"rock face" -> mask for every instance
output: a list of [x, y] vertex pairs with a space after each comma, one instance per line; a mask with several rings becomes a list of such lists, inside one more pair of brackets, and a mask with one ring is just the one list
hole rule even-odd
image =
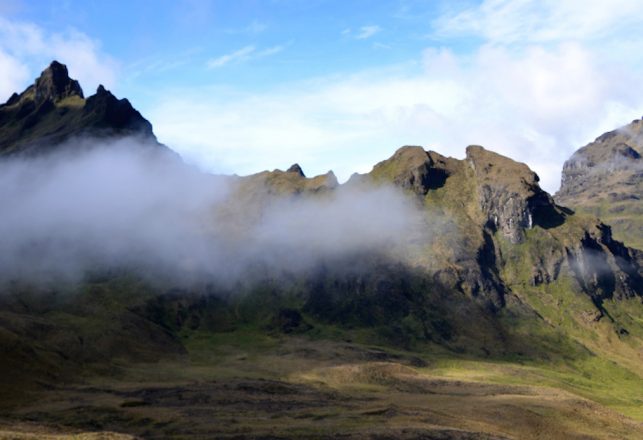
[[156, 140], [151, 125], [130, 103], [127, 99], [118, 99], [110, 92], [100, 85], [97, 90], [96, 94], [88, 98], [85, 104], [84, 111], [88, 125], [95, 134], [102, 135], [129, 135], [142, 137], [144, 139]]
[[84, 136], [97, 138], [133, 136], [143, 143], [160, 146], [153, 133], [151, 124], [125, 99], [118, 99], [101, 85], [96, 94], [86, 99], [78, 82], [69, 77], [66, 66], [54, 60], [33, 84], [20, 94], [13, 94], [7, 102], [0, 106], [0, 156], [19, 154], [42, 154], [74, 137]]
[[521, 243], [524, 239], [524, 231], [535, 226], [549, 227], [559, 225], [564, 221], [564, 212], [556, 206], [551, 196], [541, 189], [538, 184], [540, 178], [524, 164], [515, 162], [510, 159], [486, 150], [479, 146], [469, 146], [466, 151], [466, 160], [474, 172], [477, 185], [480, 208], [487, 218], [487, 222], [494, 230], [498, 230], [513, 243]]
[[599, 223], [593, 228], [586, 231], [580, 241], [574, 247], [566, 249], [569, 264], [577, 281], [585, 293], [591, 296], [594, 302], [600, 305], [604, 300], [614, 298], [632, 298], [643, 294], [643, 278], [632, 251], [613, 239], [610, 226]]
[[562, 175], [561, 188], [555, 196], [557, 202], [572, 209], [597, 215], [613, 227], [616, 238], [643, 250], [643, 121], [635, 120], [630, 124], [600, 136], [593, 142], [578, 150], [565, 162]]
[[302, 177], [306, 177], [303, 171], [299, 165], [299, 164], [296, 163], [294, 164], [288, 168], [287, 172], [295, 173]]
[[43, 71], [40, 77], [36, 80], [35, 89], [34, 100], [39, 103], [49, 100], [55, 103], [60, 101], [65, 98], [75, 96], [83, 98], [83, 93], [78, 81], [73, 80], [69, 77], [67, 67], [54, 60], [48, 68]]
[[[503, 307], [515, 288], [514, 281], [503, 276], [509, 265], [520, 265], [520, 271], [531, 274], [524, 282], [534, 286], [556, 283], [562, 276], [575, 279], [577, 290], [588, 295], [599, 310], [605, 298], [629, 298], [643, 294], [643, 280], [635, 252], [612, 239], [610, 228], [591, 217], [572, 218], [572, 212], [557, 205], [551, 196], [539, 187], [538, 176], [525, 165], [477, 146], [468, 146], [465, 160], [448, 158], [418, 147], [402, 147], [388, 160], [378, 163], [369, 174], [351, 178], [362, 183], [370, 181], [390, 182], [417, 196], [430, 213], [441, 210], [453, 224], [448, 233], [438, 236], [432, 245], [434, 253], [431, 265], [435, 279], [443, 285], [451, 286], [470, 296], [481, 300], [496, 309]], [[512, 259], [517, 249], [527, 250], [520, 258]], [[529, 239], [527, 232], [533, 229], [533, 238]], [[510, 272], [518, 272], [518, 267], [512, 268]]]

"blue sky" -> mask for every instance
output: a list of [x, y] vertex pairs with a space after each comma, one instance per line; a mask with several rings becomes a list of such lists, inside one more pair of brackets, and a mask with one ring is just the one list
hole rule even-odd
[[309, 175], [333, 169], [343, 181], [354, 171], [364, 172], [405, 144], [415, 144], [461, 159], [467, 144], [479, 144], [527, 163], [541, 175], [543, 186], [552, 192], [558, 187], [562, 162], [576, 149], [606, 131], [643, 115], [643, 94], [639, 84], [643, 68], [643, 37], [638, 37], [643, 20], [643, 1], [629, 0], [599, 1], [595, 0], [373, 1], [272, 0], [238, 1], [179, 0], [173, 1], [53, 1], [0, 0], [0, 100], [29, 85], [52, 58], [67, 64], [88, 95], [102, 82], [119, 97], [127, 97], [153, 124], [158, 137], [189, 161], [208, 171], [245, 174], [299, 163]]
[[428, 22], [446, 7], [439, 2], [305, 1], [301, 0], [228, 1], [188, 0], [180, 1], [45, 1], [14, 2], [7, 15], [12, 19], [36, 24], [51, 32], [80, 31], [96, 41], [103, 52], [119, 61], [119, 83], [112, 87], [124, 93], [136, 93], [142, 85], [157, 84], [164, 86], [179, 84], [198, 86], [212, 84], [242, 87], [246, 90], [261, 90], [276, 84], [328, 75], [344, 75], [360, 70], [411, 61], [430, 43]]

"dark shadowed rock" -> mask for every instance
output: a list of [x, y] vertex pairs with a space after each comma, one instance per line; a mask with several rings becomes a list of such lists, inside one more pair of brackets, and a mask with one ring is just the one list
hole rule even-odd
[[288, 168], [287, 172], [295, 173], [301, 176], [302, 177], [306, 177], [302, 169], [299, 165], [299, 164], [296, 163], [294, 164]]
[[434, 152], [427, 152], [422, 147], [414, 146], [404, 146], [397, 150], [391, 158], [376, 164], [371, 173], [377, 179], [390, 180], [397, 185], [421, 195], [427, 194], [430, 190], [442, 187], [453, 170], [453, 159], [445, 157]]
[[636, 259], [635, 251], [626, 247], [621, 243], [613, 239], [610, 227], [599, 222], [592, 228], [588, 228], [581, 239], [572, 246], [565, 249], [567, 256], [568, 263], [577, 281], [584, 292], [589, 295], [600, 310], [603, 301], [615, 297], [619, 299], [643, 296], [643, 278], [640, 267]]
[[72, 96], [77, 96], [83, 99], [83, 93], [78, 81], [74, 80], [69, 77], [67, 67], [57, 61], [53, 61], [48, 68], [44, 70], [36, 81], [35, 86], [35, 93], [34, 98], [36, 102], [41, 102], [45, 100], [50, 100], [53, 102], [57, 102], [65, 98]]
[[145, 138], [154, 138], [152, 126], [131, 104], [127, 99], [118, 99], [101, 85], [99, 85], [96, 94], [88, 98], [85, 103], [84, 112], [91, 127], [96, 133], [105, 134], [115, 134], [139, 136]]

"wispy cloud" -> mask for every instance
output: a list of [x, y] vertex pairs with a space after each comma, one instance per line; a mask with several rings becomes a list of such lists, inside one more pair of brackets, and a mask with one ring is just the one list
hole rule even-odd
[[370, 25], [366, 26], [362, 26], [359, 30], [359, 31], [355, 37], [357, 39], [367, 39], [373, 36], [378, 33], [382, 30], [379, 26], [375, 25]]
[[585, 40], [603, 38], [606, 34], [614, 32], [615, 26], [622, 29], [628, 26], [640, 26], [643, 21], [643, 16], [640, 12], [640, 4], [629, 0], [615, 0], [608, 2], [601, 0], [567, 0], [562, 2], [558, 0], [484, 0], [481, 4], [460, 10], [440, 17], [432, 23], [437, 37], [479, 36], [491, 42], [500, 44], [525, 43], [548, 43], [563, 40]]
[[174, 54], [171, 56], [150, 56], [138, 59], [134, 62], [124, 66], [123, 70], [126, 72], [125, 78], [130, 81], [144, 75], [153, 75], [160, 74], [183, 67], [192, 62], [193, 56], [201, 50], [191, 49], [181, 54]]
[[391, 49], [391, 45], [385, 44], [378, 42], [374, 42], [373, 44], [373, 48], [378, 49]]
[[254, 59], [271, 56], [283, 51], [285, 46], [281, 45], [277, 45], [260, 50], [258, 50], [254, 45], [248, 45], [236, 51], [211, 59], [207, 63], [207, 67], [213, 69], [222, 67], [232, 62], [242, 62]]
[[254, 46], [249, 45], [230, 53], [212, 59], [207, 62], [207, 66], [211, 69], [218, 68], [235, 61], [242, 61], [248, 59], [251, 55], [256, 50]]
[[273, 55], [283, 51], [285, 46], [281, 45], [277, 45], [265, 49], [261, 51], [257, 52], [256, 57], [264, 57]]

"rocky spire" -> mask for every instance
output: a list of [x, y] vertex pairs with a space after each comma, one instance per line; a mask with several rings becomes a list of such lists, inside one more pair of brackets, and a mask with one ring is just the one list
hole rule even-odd
[[78, 96], [83, 99], [83, 92], [78, 82], [69, 77], [67, 67], [57, 61], [53, 61], [40, 75], [35, 84], [35, 102], [41, 102], [48, 100], [56, 102], [70, 96]]
[[301, 177], [305, 177], [305, 175], [302, 169], [299, 165], [299, 164], [296, 163], [294, 164], [288, 168], [287, 172], [290, 172], [295, 173], [301, 176]]

